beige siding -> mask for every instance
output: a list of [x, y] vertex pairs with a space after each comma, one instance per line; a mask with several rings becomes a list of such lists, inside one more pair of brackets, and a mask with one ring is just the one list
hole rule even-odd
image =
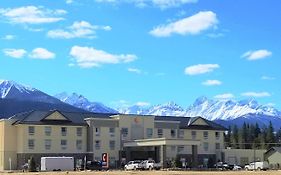
[[[85, 126], [64, 126], [50, 125], [51, 129], [51, 134], [50, 136], [46, 136], [45, 131], [45, 126], [48, 126], [46, 125], [17, 125], [17, 129], [18, 133], [17, 133], [20, 137], [18, 141], [18, 150], [17, 148], [18, 153], [77, 153], [82, 152], [80, 153], [86, 152], [87, 141], [86, 136], [87, 138], [86, 128]], [[46, 151], [45, 146], [45, 140], [47, 139], [51, 140], [51, 149]], [[34, 149], [29, 149], [28, 144], [28, 140], [33, 138], [34, 142]], [[82, 148], [81, 150], [77, 150], [76, 145], [76, 141], [78, 140], [82, 140]], [[34, 135], [29, 135], [28, 130], [28, 126], [33, 126], [35, 130], [35, 131]], [[76, 133], [76, 129], [77, 127], [81, 127], [82, 129], [82, 136], [77, 137]], [[62, 126], [67, 128], [67, 132], [66, 136], [62, 136], [61, 134], [61, 130]], [[66, 149], [62, 149], [61, 146], [61, 140], [65, 140], [67, 141], [67, 145]]]
[[196, 118], [196, 122], [195, 120], [193, 124], [192, 122], [192, 125], [208, 125], [203, 119], [199, 118], [197, 120]]
[[67, 120], [65, 117], [58, 112], [56, 112], [58, 111], [54, 112], [50, 115], [45, 118], [45, 120]]
[[276, 151], [277, 152], [273, 153], [269, 158], [268, 156], [268, 160], [269, 164], [273, 165], [277, 164], [281, 165], [281, 153], [280, 153]]
[[[15, 126], [11, 125], [12, 123], [12, 121], [7, 120], [4, 120], [0, 121], [1, 134], [0, 141], [1, 146], [0, 147], [0, 159], [1, 157], [0, 164], [0, 168], [1, 170], [15, 169], [16, 169], [17, 166], [16, 161], [16, 154], [17, 136]], [[11, 160], [11, 167], [10, 166], [9, 160]]]

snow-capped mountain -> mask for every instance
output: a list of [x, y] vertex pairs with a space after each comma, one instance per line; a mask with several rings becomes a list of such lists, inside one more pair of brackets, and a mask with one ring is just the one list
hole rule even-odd
[[78, 93], [73, 93], [69, 95], [65, 92], [58, 94], [53, 97], [55, 97], [61, 101], [74, 106], [91, 112], [102, 113], [117, 113], [117, 111], [102, 104], [103, 103], [95, 102], [90, 102], [88, 99], [81, 95], [76, 94]]
[[71, 105], [64, 103], [57, 99], [41, 91], [31, 87], [22, 85], [17, 83], [13, 81], [4, 80], [0, 80], [0, 118], [7, 118], [15, 114], [20, 112], [24, 112], [34, 110], [50, 110], [55, 109], [72, 112], [86, 112], [85, 110], [77, 108]]
[[134, 106], [119, 110], [120, 113], [133, 114], [151, 115], [170, 116], [187, 116], [185, 117], [201, 116], [209, 120], [216, 121], [222, 125], [227, 126], [231, 124], [235, 124], [242, 125], [244, 121], [248, 123], [258, 123], [262, 125], [267, 125], [271, 120], [276, 129], [281, 126], [281, 112], [277, 110], [271, 106], [266, 106], [258, 104], [258, 102], [253, 99], [241, 100], [242, 101], [226, 100], [212, 100], [205, 97], [198, 97], [192, 105], [185, 109], [173, 102], [171, 102], [161, 105], [159, 105], [143, 108], [140, 106]]
[[161, 105], [147, 106], [139, 105], [135, 105], [123, 108], [118, 109], [119, 114], [120, 113], [127, 114], [135, 114], [146, 115], [150, 115], [169, 116], [181, 116], [184, 114], [185, 110], [174, 102], [172, 101]]
[[250, 115], [265, 116], [276, 116], [281, 118], [281, 112], [269, 106], [265, 106], [258, 104], [258, 102], [253, 99], [243, 100], [239, 101], [229, 100], [210, 100], [205, 97], [199, 97], [194, 103], [194, 104], [187, 108], [186, 113], [183, 115], [188, 116], [201, 116], [209, 120], [232, 120], [241, 117], [247, 117], [247, 115], [252, 114]]
[[43, 92], [31, 87], [19, 84], [13, 81], [5, 80], [0, 80], [0, 98], [3, 99], [14, 99], [24, 101], [34, 101], [43, 102], [54, 103], [58, 103], [61, 102], [57, 99]]

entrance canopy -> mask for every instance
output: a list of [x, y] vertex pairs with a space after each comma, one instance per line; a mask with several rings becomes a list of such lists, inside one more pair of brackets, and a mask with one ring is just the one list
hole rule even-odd
[[200, 141], [198, 140], [193, 140], [175, 139], [158, 138], [154, 138], [152, 139], [144, 139], [129, 141], [124, 143], [124, 147], [133, 147], [150, 146], [154, 146], [171, 145], [177, 146], [182, 145], [200, 145]]

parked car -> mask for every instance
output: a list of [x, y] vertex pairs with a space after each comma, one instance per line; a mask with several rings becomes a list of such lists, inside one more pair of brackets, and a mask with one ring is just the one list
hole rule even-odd
[[238, 165], [235, 165], [235, 163], [232, 170], [236, 171], [241, 170], [242, 170], [242, 167]]
[[139, 169], [139, 164], [143, 161], [139, 160], [135, 160], [133, 161], [129, 161], [124, 167], [125, 170], [135, 170]]
[[99, 161], [87, 161], [86, 165], [86, 169], [89, 170], [97, 170], [101, 171], [102, 169], [102, 163]]
[[269, 165], [268, 162], [264, 161], [261, 161], [257, 162], [253, 162], [248, 165], [245, 166], [245, 169], [246, 171], [251, 170], [267, 170], [269, 169]]
[[229, 165], [225, 162], [218, 162], [213, 166], [216, 168], [220, 170], [232, 170], [233, 167]]
[[158, 170], [161, 169], [162, 166], [161, 163], [155, 163], [155, 161], [153, 160], [146, 160], [142, 161], [139, 165], [139, 168], [145, 170], [150, 170], [154, 169]]

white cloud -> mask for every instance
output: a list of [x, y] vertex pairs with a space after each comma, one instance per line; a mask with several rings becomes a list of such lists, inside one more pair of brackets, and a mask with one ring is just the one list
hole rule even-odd
[[201, 83], [206, 86], [215, 86], [220, 85], [223, 83], [221, 81], [217, 80], [207, 80]]
[[0, 9], [0, 15], [6, 18], [9, 22], [14, 23], [33, 24], [51, 23], [56, 22], [63, 20], [65, 19], [61, 17], [60, 16], [67, 13], [66, 11], [61, 9], [55, 10], [53, 10], [47, 9], [41, 6], [38, 7], [34, 6], [22, 6], [24, 7], [12, 8]]
[[120, 55], [112, 54], [108, 53], [102, 50], [98, 50], [92, 47], [85, 47], [77, 46], [73, 46], [71, 49], [70, 54], [74, 59], [78, 66], [86, 68], [95, 67], [99, 66], [103, 64], [111, 64], [126, 63], [131, 62], [137, 59], [137, 56], [132, 54], [118, 54]]
[[15, 58], [21, 58], [28, 52], [26, 50], [22, 49], [4, 49], [3, 51], [5, 55]]
[[189, 35], [195, 35], [200, 33], [205, 30], [215, 27], [218, 22], [217, 18], [215, 13], [211, 11], [202, 11], [192, 16], [181, 19], [175, 22], [170, 23], [165, 25], [161, 25], [156, 27], [152, 30], [149, 33], [154, 36], [159, 37], [168, 37], [172, 35], [172, 34]]
[[248, 60], [257, 60], [266, 58], [272, 55], [272, 52], [269, 51], [264, 49], [260, 49], [262, 50], [248, 51], [242, 55], [242, 58], [246, 58]]
[[190, 3], [195, 3], [198, 1], [196, 0], [152, 0], [152, 3], [156, 6], [162, 8], [160, 9], [164, 9], [174, 7], [178, 7], [185, 4]]
[[76, 38], [94, 38], [95, 36], [95, 31], [98, 30], [103, 30], [107, 31], [111, 30], [111, 27], [109, 26], [101, 26], [93, 25], [86, 21], [77, 21], [75, 22], [65, 30], [61, 29], [51, 30], [47, 33], [47, 36], [51, 38], [63, 38], [67, 39]]
[[220, 67], [218, 64], [200, 64], [191, 66], [185, 68], [185, 74], [190, 75], [194, 75], [203, 74], [214, 71], [214, 69], [216, 69]]
[[134, 105], [141, 106], [143, 107], [144, 106], [150, 106], [150, 103], [146, 102], [138, 102]]
[[139, 69], [135, 68], [128, 68], [128, 71], [131, 72], [138, 74], [141, 74], [143, 72]]
[[219, 94], [215, 96], [214, 97], [214, 98], [219, 99], [230, 99], [236, 97], [232, 94], [230, 93], [227, 93], [223, 94]]
[[110, 3], [114, 4], [121, 3], [126, 3], [133, 4], [137, 7], [142, 8], [149, 6], [154, 6], [159, 8], [164, 9], [175, 7], [179, 7], [185, 4], [191, 3], [195, 3], [199, 0], [95, 0], [96, 2], [103, 3]]
[[55, 58], [55, 54], [51, 52], [46, 49], [42, 48], [37, 48], [33, 49], [31, 53], [29, 55], [30, 58], [39, 59], [50, 59]]
[[275, 80], [277, 78], [273, 77], [267, 76], [262, 76], [261, 79], [264, 80]]
[[246, 92], [241, 94], [242, 96], [251, 97], [267, 97], [271, 96], [271, 94], [267, 92]]
[[1, 39], [8, 40], [12, 40], [16, 38], [16, 36], [14, 35], [6, 35]]

